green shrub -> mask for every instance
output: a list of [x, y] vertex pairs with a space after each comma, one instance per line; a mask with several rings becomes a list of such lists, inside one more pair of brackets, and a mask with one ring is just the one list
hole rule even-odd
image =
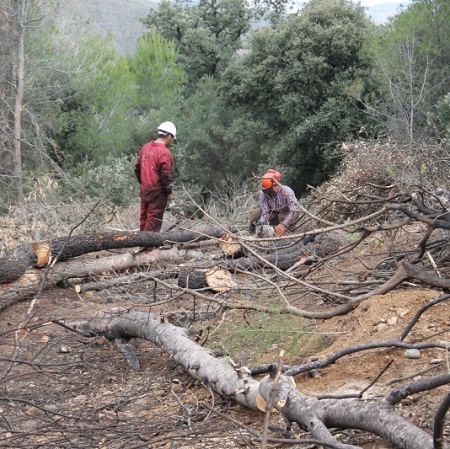
[[108, 158], [103, 165], [96, 166], [91, 163], [89, 163], [78, 166], [77, 171], [82, 172], [77, 175], [77, 180], [81, 188], [91, 197], [103, 199], [120, 206], [124, 206], [129, 204], [137, 199], [139, 186], [134, 174], [134, 167], [136, 160], [136, 156], [123, 156], [115, 158]]
[[281, 349], [285, 351], [284, 362], [288, 363], [315, 353], [328, 346], [332, 342], [326, 335], [314, 332], [312, 328], [304, 318], [289, 314], [283, 314], [274, 310], [269, 314], [258, 312], [246, 313], [246, 319], [241, 325], [231, 324], [222, 329], [219, 345], [231, 358], [236, 359], [243, 363], [252, 363], [263, 362], [267, 359], [275, 362]]

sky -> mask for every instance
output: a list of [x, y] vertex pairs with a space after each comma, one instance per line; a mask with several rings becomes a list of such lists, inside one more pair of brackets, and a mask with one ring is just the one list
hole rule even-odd
[[412, 2], [410, 1], [412, 0], [360, 0], [361, 4], [366, 7], [371, 7], [386, 4], [398, 4], [398, 6], [403, 5], [407, 5]]
[[402, 6], [408, 6], [411, 2], [411, 0], [360, 0], [362, 6], [368, 8], [367, 13], [376, 23], [385, 23], [388, 19], [390, 17], [394, 16], [400, 12]]

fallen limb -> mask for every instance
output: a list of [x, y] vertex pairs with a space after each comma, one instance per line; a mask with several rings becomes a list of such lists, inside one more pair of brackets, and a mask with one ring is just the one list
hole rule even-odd
[[[340, 449], [357, 449], [357, 446], [341, 443], [331, 433], [330, 428], [355, 428], [371, 432], [391, 442], [402, 449], [432, 449], [434, 440], [431, 436], [396, 413], [393, 405], [396, 401], [389, 399], [389, 395], [379, 401], [347, 401], [336, 399], [319, 400], [301, 393], [296, 387], [292, 377], [286, 376], [277, 377], [275, 386], [273, 373], [259, 382], [251, 378], [248, 368], [237, 369], [226, 360], [221, 360], [212, 356], [209, 351], [191, 340], [186, 329], [174, 326], [160, 317], [146, 313], [117, 311], [110, 314], [100, 313], [86, 321], [71, 323], [72, 329], [85, 335], [102, 335], [110, 340], [123, 342], [130, 338], [141, 338], [150, 341], [171, 355], [173, 359], [194, 377], [224, 397], [231, 398], [245, 407], [256, 410], [259, 404], [258, 395], [268, 404], [273, 394], [273, 405], [280, 411], [287, 422], [296, 423], [309, 430], [314, 439]], [[446, 374], [440, 380], [440, 385], [450, 380], [450, 375]], [[402, 388], [403, 397], [408, 396], [409, 388]]]
[[[334, 427], [343, 428], [354, 428], [371, 432], [391, 442], [399, 448], [406, 449], [433, 449], [433, 438], [426, 432], [412, 424], [396, 413], [394, 407], [380, 407], [380, 401], [371, 402], [330, 399], [322, 400], [302, 394], [298, 389], [293, 388], [292, 384], [286, 376], [282, 376], [279, 382], [277, 393], [283, 386], [288, 389], [288, 394], [283, 396], [277, 396], [276, 404], [281, 400], [280, 405], [276, 406], [288, 421], [295, 422], [307, 428], [315, 439], [329, 443], [336, 442], [329, 429]], [[262, 396], [267, 397], [272, 387], [270, 377], [266, 377], [261, 383], [260, 390]], [[348, 445], [342, 445], [338, 447], [356, 447]]]
[[219, 238], [227, 230], [231, 232], [237, 232], [237, 228], [233, 227], [226, 228], [218, 227], [214, 228], [207, 228], [197, 232], [184, 230], [157, 233], [149, 232], [129, 232], [85, 234], [60, 238], [49, 241], [43, 241], [20, 245], [12, 251], [10, 255], [0, 259], [0, 284], [14, 281], [20, 278], [30, 266], [42, 267], [49, 263], [65, 261], [78, 256], [99, 251], [122, 248], [145, 247], [161, 247], [168, 243], [201, 241], [212, 237]]
[[13, 282], [5, 284], [0, 284], [0, 311], [12, 304], [29, 298], [37, 294], [43, 283], [48, 287], [54, 286], [60, 282], [73, 278], [79, 278], [91, 276], [96, 274], [100, 275], [106, 272], [119, 272], [130, 268], [153, 264], [157, 262], [180, 262], [186, 257], [198, 257], [199, 252], [191, 251], [179, 250], [175, 247], [165, 250], [156, 250], [152, 252], [135, 255], [131, 253], [124, 253], [112, 256], [97, 259], [87, 260], [80, 260], [76, 259], [56, 264], [53, 268], [48, 271], [44, 270], [30, 269], [19, 279]]
[[175, 271], [152, 270], [152, 271], [141, 272], [119, 277], [114, 277], [97, 281], [81, 283], [75, 285], [74, 288], [77, 293], [82, 293], [90, 291], [99, 291], [110, 288], [123, 285], [131, 285], [135, 283], [155, 278], [164, 279], [169, 279], [177, 276], [177, 272]]

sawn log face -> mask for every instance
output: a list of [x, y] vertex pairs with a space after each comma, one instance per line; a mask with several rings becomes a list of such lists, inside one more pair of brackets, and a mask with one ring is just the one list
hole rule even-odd
[[[129, 232], [85, 234], [54, 239], [49, 242], [51, 260], [64, 261], [85, 254], [112, 249], [141, 247], [159, 247], [171, 242], [180, 243], [203, 240], [213, 237], [219, 238], [224, 232], [224, 228], [207, 228], [198, 232], [192, 231], [174, 231], [157, 233], [149, 232]], [[34, 250], [40, 246], [31, 243], [18, 246], [9, 256], [0, 259], [0, 283], [11, 282], [20, 278], [28, 267], [38, 265], [38, 256]], [[229, 231], [234, 233], [238, 230], [234, 227], [229, 227]]]
[[212, 356], [208, 350], [190, 339], [187, 330], [173, 325], [159, 316], [140, 312], [126, 312], [119, 316], [116, 311], [112, 314], [100, 313], [87, 321], [72, 323], [70, 326], [84, 335], [103, 335], [112, 340], [120, 338], [142, 338], [152, 342], [169, 354], [194, 377], [224, 397], [232, 398], [240, 404], [253, 410], [258, 410], [257, 398], [260, 394], [268, 404], [272, 397], [274, 405], [282, 414], [286, 422], [295, 422], [308, 429], [316, 439], [337, 448], [352, 449], [356, 446], [341, 443], [330, 432], [331, 428], [351, 428], [369, 431], [386, 439], [402, 449], [431, 449], [433, 445], [432, 436], [399, 415], [393, 406], [388, 406], [382, 401], [348, 401], [337, 399], [322, 400], [303, 394], [298, 390], [292, 377], [282, 376], [276, 380], [267, 375], [261, 382], [254, 380], [246, 369], [236, 369], [225, 359], [218, 359]]

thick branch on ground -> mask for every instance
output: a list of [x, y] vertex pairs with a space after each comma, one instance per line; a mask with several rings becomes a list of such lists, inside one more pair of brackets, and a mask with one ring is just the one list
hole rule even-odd
[[[332, 442], [333, 438], [328, 428], [355, 428], [373, 433], [391, 442], [399, 448], [406, 449], [433, 449], [432, 437], [421, 429], [413, 425], [397, 414], [393, 407], [381, 407], [379, 402], [352, 401], [335, 399], [320, 400], [305, 395], [295, 388], [290, 387], [287, 404], [279, 408], [287, 420], [298, 423], [308, 429], [314, 438], [326, 442]], [[272, 388], [270, 377], [266, 377], [261, 383], [260, 390], [263, 397], [268, 397]], [[287, 377], [281, 376], [277, 390], [285, 384], [291, 384]], [[340, 447], [352, 447], [343, 445]]]
[[331, 238], [322, 243], [311, 243], [305, 244], [301, 242], [291, 246], [274, 250], [259, 258], [253, 257], [247, 257], [230, 261], [226, 264], [231, 268], [236, 268], [244, 271], [257, 269], [273, 265], [282, 270], [286, 270], [300, 261], [308, 263], [317, 259], [317, 257], [324, 257], [338, 250], [339, 246], [337, 241]]
[[429, 274], [425, 269], [421, 269], [410, 263], [402, 262], [392, 278], [375, 290], [371, 292], [351, 299], [349, 303], [334, 309], [334, 315], [320, 316], [323, 318], [328, 318], [339, 314], [343, 314], [357, 307], [362, 302], [376, 295], [383, 295], [394, 289], [408, 279], [415, 279], [428, 286], [446, 289], [450, 289], [450, 280]]
[[355, 428], [371, 432], [388, 440], [402, 449], [431, 449], [433, 445], [432, 437], [400, 416], [390, 404], [382, 401], [375, 402], [347, 401], [335, 399], [321, 400], [303, 394], [297, 390], [291, 378], [282, 375], [274, 386], [270, 375], [260, 383], [250, 377], [248, 369], [236, 369], [227, 361], [218, 359], [210, 355], [209, 351], [188, 338], [187, 330], [162, 321], [161, 317], [137, 312], [119, 313], [113, 314], [98, 314], [88, 321], [73, 323], [70, 326], [84, 335], [103, 335], [111, 340], [125, 341], [130, 338], [142, 338], [152, 342], [173, 356], [174, 360], [190, 373], [195, 378], [224, 397], [232, 398], [242, 405], [253, 410], [257, 410], [257, 398], [259, 394], [268, 404], [274, 391], [276, 399], [272, 402], [281, 412], [287, 421], [294, 422], [309, 430], [314, 438], [342, 449], [356, 449], [356, 446], [341, 443], [330, 432], [329, 428]]
[[[0, 311], [12, 304], [31, 297], [37, 294], [44, 282], [47, 287], [53, 286], [61, 282], [73, 278], [80, 278], [95, 275], [100, 275], [106, 272], [119, 272], [130, 268], [152, 264], [163, 261], [170, 262], [179, 263], [187, 257], [195, 257], [199, 254], [194, 251], [179, 250], [175, 247], [167, 250], [158, 250], [148, 253], [143, 253], [136, 255], [129, 253], [125, 253], [103, 258], [88, 260], [80, 260], [76, 259], [65, 262], [58, 263], [50, 271], [42, 270], [30, 269], [19, 279], [13, 282], [5, 284], [0, 284]], [[155, 277], [165, 278], [170, 277], [177, 277], [177, 271], [168, 272], [154, 272]]]
[[128, 285], [156, 278], [161, 279], [167, 279], [176, 277], [176, 272], [157, 270], [151, 270], [153, 271], [140, 272], [132, 274], [127, 274], [120, 277], [114, 277], [112, 276], [108, 279], [104, 279], [96, 281], [86, 282], [74, 285], [74, 288], [77, 293], [82, 293], [90, 291], [99, 291], [117, 286]]
[[[191, 231], [174, 231], [158, 233], [144, 232], [99, 233], [66, 237], [55, 239], [48, 242], [44, 241], [21, 245], [12, 251], [11, 255], [0, 259], [0, 284], [17, 280], [23, 275], [28, 267], [33, 266], [41, 267], [52, 261], [64, 261], [85, 254], [106, 250], [122, 248], [143, 247], [159, 247], [169, 243], [200, 241], [213, 237], [219, 238], [223, 234], [224, 228], [208, 228], [197, 232]], [[238, 230], [234, 227], [230, 227], [229, 231], [234, 233]]]

